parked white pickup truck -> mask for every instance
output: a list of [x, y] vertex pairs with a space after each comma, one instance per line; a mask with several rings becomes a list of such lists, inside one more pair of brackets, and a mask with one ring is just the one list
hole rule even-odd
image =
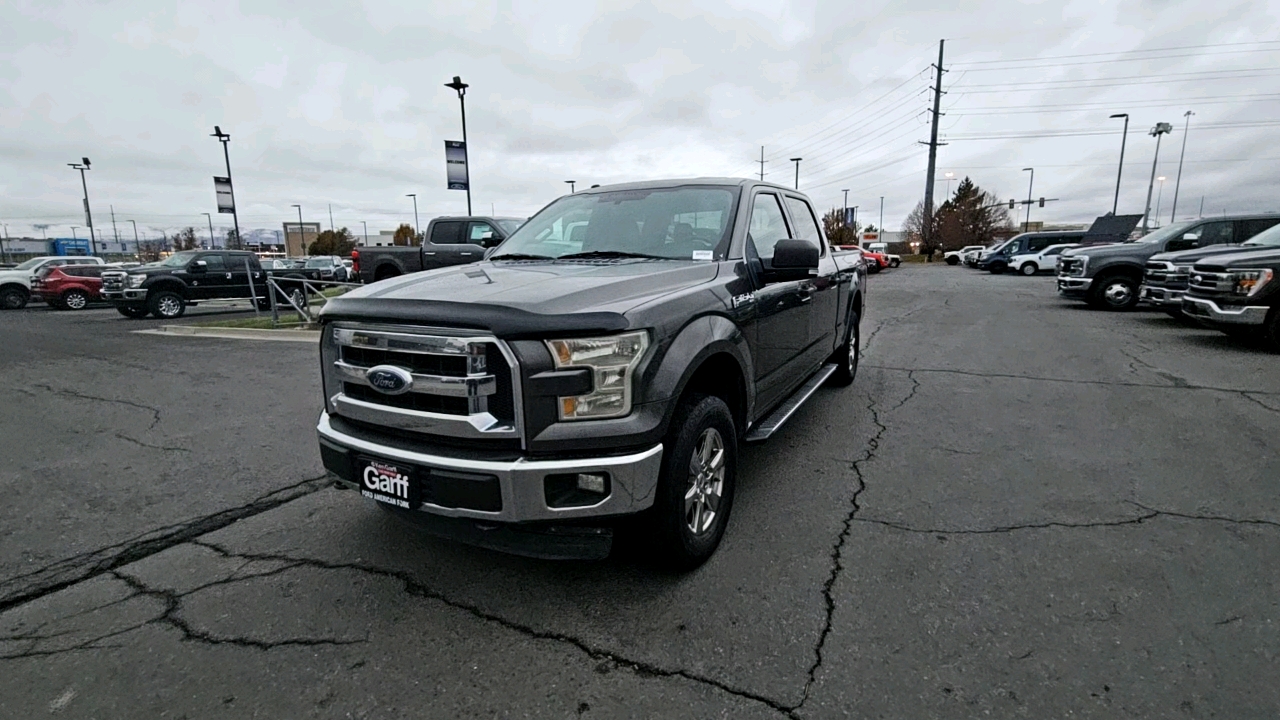
[[31, 280], [42, 268], [78, 264], [106, 264], [102, 258], [90, 256], [45, 256], [30, 259], [13, 268], [0, 270], [0, 309], [14, 310], [24, 308], [31, 296]]

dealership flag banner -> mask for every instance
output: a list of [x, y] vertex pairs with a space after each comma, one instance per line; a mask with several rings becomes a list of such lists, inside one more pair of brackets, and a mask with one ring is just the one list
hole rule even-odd
[[449, 141], [445, 140], [445, 151], [447, 175], [447, 188], [453, 190], [468, 190], [468, 178], [466, 144], [460, 141]]
[[230, 178], [214, 176], [214, 182], [217, 204], [218, 213], [224, 213], [229, 214], [235, 211], [231, 182]]

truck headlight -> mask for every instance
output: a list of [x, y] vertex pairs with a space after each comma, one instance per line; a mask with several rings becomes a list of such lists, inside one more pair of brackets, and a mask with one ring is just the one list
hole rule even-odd
[[1256, 270], [1246, 270], [1232, 271], [1230, 275], [1232, 284], [1232, 294], [1248, 297], [1253, 296], [1272, 280], [1274, 273], [1269, 269], [1260, 269]]
[[137, 288], [142, 286], [146, 279], [146, 276], [141, 274], [137, 274], [128, 276], [128, 287], [133, 288]]
[[558, 397], [559, 418], [565, 421], [599, 419], [625, 416], [631, 412], [633, 372], [648, 346], [648, 332], [641, 331], [606, 337], [553, 340], [546, 342], [557, 368], [582, 367], [591, 369], [593, 378], [592, 392], [584, 395]]

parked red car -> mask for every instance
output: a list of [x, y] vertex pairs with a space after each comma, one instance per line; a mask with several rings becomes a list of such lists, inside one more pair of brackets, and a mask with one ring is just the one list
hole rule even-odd
[[105, 270], [116, 270], [116, 267], [107, 265], [68, 265], [56, 267], [45, 267], [33, 278], [31, 290], [33, 296], [40, 298], [56, 309], [79, 310], [86, 308], [91, 302], [102, 302], [106, 300], [101, 296], [102, 284], [101, 273]]

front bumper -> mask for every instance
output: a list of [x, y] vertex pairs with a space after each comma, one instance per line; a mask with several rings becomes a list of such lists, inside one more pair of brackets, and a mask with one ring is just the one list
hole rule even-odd
[[1074, 276], [1065, 276], [1059, 275], [1057, 278], [1057, 289], [1060, 294], [1069, 297], [1082, 297], [1086, 295], [1093, 282], [1093, 278]]
[[147, 290], [142, 288], [129, 288], [122, 290], [105, 290], [101, 292], [103, 299], [113, 303], [134, 304], [145, 303], [147, 295]]
[[[635, 514], [652, 506], [661, 467], [663, 446], [658, 444], [646, 450], [625, 455], [543, 460], [520, 457], [513, 460], [484, 460], [416, 452], [377, 443], [342, 432], [333, 426], [326, 411], [321, 416], [317, 427], [323, 463], [346, 486], [360, 490], [362, 481], [356, 468], [356, 456], [410, 467], [419, 476], [435, 471], [497, 480], [501, 501], [499, 510], [487, 510], [445, 506], [424, 502], [417, 509], [421, 513], [458, 518], [466, 518], [494, 523], [516, 523], [571, 520]], [[609, 479], [609, 494], [602, 500], [589, 506], [551, 507], [548, 503], [545, 483], [547, 476], [605, 472]]]
[[1264, 324], [1271, 308], [1264, 306], [1258, 306], [1222, 307], [1212, 300], [1198, 297], [1184, 297], [1181, 305], [1183, 313], [1210, 326], [1221, 325], [1241, 326], [1260, 325]]
[[1174, 289], [1142, 284], [1140, 288], [1139, 295], [1140, 301], [1163, 308], [1177, 309], [1181, 307], [1183, 298], [1186, 293], [1186, 289]]

